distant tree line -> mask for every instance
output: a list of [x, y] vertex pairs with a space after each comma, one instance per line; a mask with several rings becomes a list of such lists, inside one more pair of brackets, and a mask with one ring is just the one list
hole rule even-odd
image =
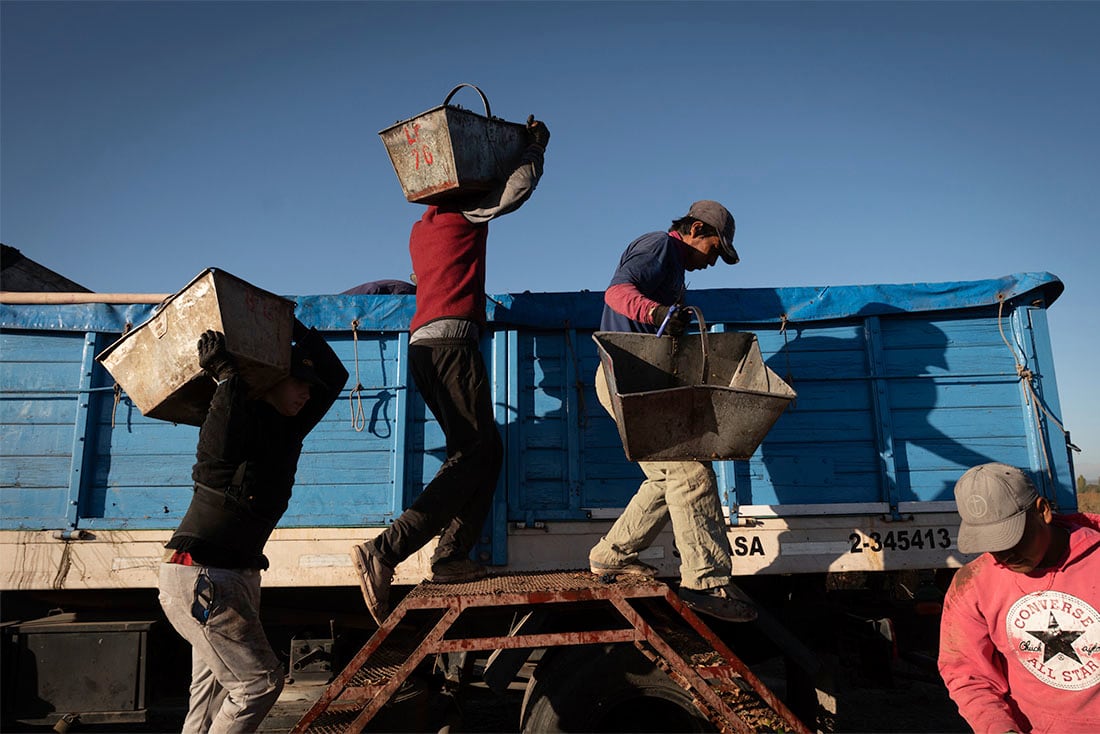
[[1077, 479], [1078, 509], [1082, 512], [1100, 513], [1100, 480], [1094, 483], [1089, 483], [1083, 475], [1079, 475]]

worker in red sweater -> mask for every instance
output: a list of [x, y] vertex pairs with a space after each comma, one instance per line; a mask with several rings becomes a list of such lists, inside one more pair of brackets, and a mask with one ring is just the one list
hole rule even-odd
[[963, 553], [983, 553], [957, 572], [946, 596], [941, 626], [939, 670], [949, 692], [967, 722], [977, 734], [1010, 732], [1093, 733], [1100, 729], [1100, 514], [1055, 514], [1049, 501], [1039, 495], [1030, 477], [1015, 467], [991, 462], [971, 468], [958, 481], [954, 489], [961, 522], [957, 545]]
[[492, 407], [489, 378], [477, 344], [486, 322], [485, 298], [486, 248], [489, 221], [518, 209], [531, 196], [542, 174], [544, 154], [550, 136], [546, 124], [531, 117], [527, 121], [528, 144], [517, 168], [496, 189], [474, 199], [430, 207], [413, 226], [410, 238], [410, 251], [416, 283], [416, 311], [410, 326], [409, 364], [412, 377], [424, 401], [445, 433], [447, 457], [439, 471], [412, 505], [374, 540], [352, 546], [352, 556], [368, 610], [380, 626], [389, 613], [389, 594], [395, 567], [442, 532], [431, 562], [431, 581], [450, 583], [474, 580], [486, 576], [486, 569], [469, 557], [488, 515], [503, 459], [503, 450]]

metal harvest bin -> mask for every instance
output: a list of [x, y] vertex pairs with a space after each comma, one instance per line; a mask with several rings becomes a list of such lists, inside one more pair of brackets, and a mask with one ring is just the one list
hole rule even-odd
[[149, 320], [126, 334], [96, 357], [145, 416], [183, 424], [202, 425], [216, 385], [203, 372], [198, 363], [197, 342], [204, 331], [211, 329], [225, 333], [227, 349], [235, 359], [240, 373], [252, 390], [250, 397], [257, 397], [289, 373], [295, 302], [265, 291], [223, 271], [211, 268], [196, 276], [188, 285], [161, 304]]
[[[518, 164], [527, 145], [526, 126], [492, 117], [487, 98], [477, 86], [459, 83], [447, 96], [441, 106], [395, 124], [379, 132], [407, 200], [416, 203], [435, 204], [461, 194], [489, 190], [509, 175]], [[485, 109], [484, 116], [448, 103], [461, 87], [471, 87], [480, 95]]]
[[794, 397], [796, 392], [764, 364], [755, 334], [744, 332], [702, 333], [698, 339], [687, 337], [676, 339], [646, 334], [598, 332], [594, 335], [613, 405], [616, 421], [627, 458], [634, 461], [749, 459]]

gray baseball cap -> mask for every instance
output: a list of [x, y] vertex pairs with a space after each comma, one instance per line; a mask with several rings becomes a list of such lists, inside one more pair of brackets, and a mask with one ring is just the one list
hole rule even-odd
[[735, 220], [731, 213], [720, 203], [710, 200], [701, 200], [692, 204], [686, 216], [696, 219], [716, 229], [719, 234], [720, 243], [719, 252], [724, 262], [732, 265], [739, 262], [739, 256], [733, 245], [735, 230]]
[[959, 549], [965, 553], [999, 552], [1012, 548], [1021, 540], [1024, 532], [1027, 511], [1034, 507], [1039, 495], [1031, 479], [1018, 468], [1000, 463], [988, 463], [973, 467], [965, 472], [956, 483], [954, 491], [959, 515], [962, 519], [957, 541]]

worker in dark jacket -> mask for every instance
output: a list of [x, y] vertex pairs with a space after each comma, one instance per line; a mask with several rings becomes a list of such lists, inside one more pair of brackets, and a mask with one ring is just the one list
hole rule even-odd
[[378, 537], [351, 549], [367, 608], [380, 626], [389, 612], [389, 593], [395, 567], [442, 532], [431, 561], [431, 580], [438, 582], [462, 582], [486, 576], [486, 569], [469, 557], [488, 515], [503, 459], [502, 441], [495, 423], [488, 375], [477, 344], [486, 322], [485, 298], [486, 248], [489, 221], [519, 208], [531, 196], [541, 176], [549, 133], [545, 124], [530, 117], [527, 124], [528, 144], [517, 168], [495, 189], [474, 199], [429, 207], [410, 232], [410, 250], [416, 283], [416, 311], [410, 326], [409, 365], [416, 387], [445, 434], [447, 459], [419, 497]]
[[171, 554], [160, 570], [159, 601], [171, 625], [192, 645], [192, 674], [189, 709], [182, 732], [253, 732], [267, 715], [283, 687], [284, 670], [267, 639], [259, 618], [260, 572], [270, 565], [262, 550], [288, 505], [304, 438], [331, 408], [349, 375], [324, 338], [295, 319], [290, 374], [256, 399], [248, 399], [249, 387], [242, 378], [220, 332], [205, 331], [198, 344], [199, 365], [218, 384], [199, 434], [197, 460], [193, 468], [194, 492], [187, 513], [166, 546]]

